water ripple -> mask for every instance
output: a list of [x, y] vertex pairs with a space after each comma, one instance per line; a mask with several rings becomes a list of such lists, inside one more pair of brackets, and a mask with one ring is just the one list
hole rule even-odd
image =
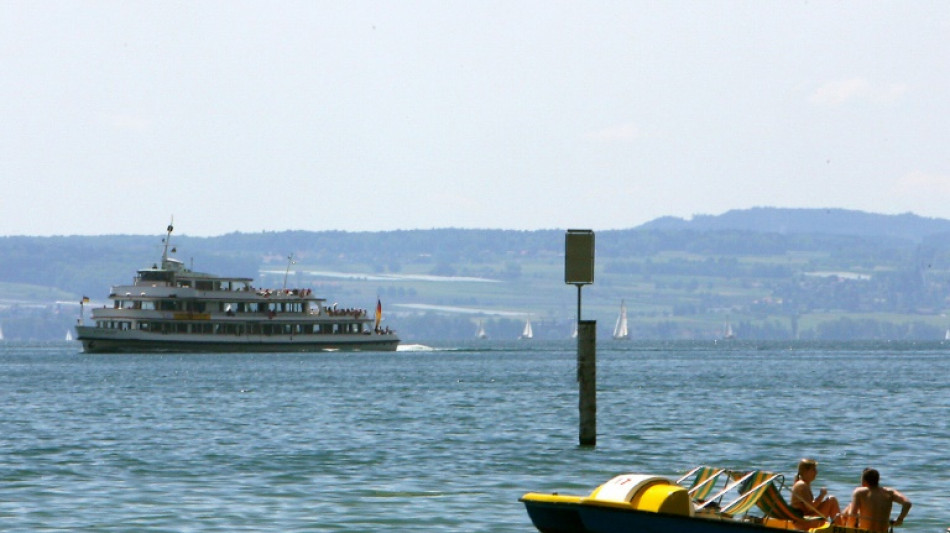
[[533, 530], [517, 498], [527, 490], [582, 494], [618, 472], [645, 472], [673, 476], [698, 463], [773, 469], [790, 475], [799, 457], [813, 456], [822, 463], [820, 482], [845, 501], [865, 466], [879, 467], [885, 484], [897, 486], [915, 501], [905, 531], [942, 531], [950, 522], [941, 494], [950, 479], [950, 419], [947, 412], [949, 358], [936, 346], [655, 343], [607, 343], [598, 353], [598, 445], [594, 448], [577, 446], [577, 390], [572, 343], [499, 343], [458, 345], [445, 349], [433, 344], [389, 354], [242, 354], [90, 357], [63, 350], [5, 344], [0, 349], [0, 445], [5, 460], [0, 466], [0, 521], [8, 531], [375, 531], [379, 530], [521, 532]]

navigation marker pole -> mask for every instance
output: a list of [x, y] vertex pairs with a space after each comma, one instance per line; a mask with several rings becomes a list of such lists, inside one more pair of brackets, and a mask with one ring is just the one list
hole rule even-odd
[[596, 446], [596, 321], [581, 320], [581, 287], [586, 284], [594, 284], [594, 234], [592, 230], [573, 230], [569, 229], [566, 234], [565, 247], [565, 284], [577, 284], [577, 377], [579, 384], [579, 442], [581, 446]]

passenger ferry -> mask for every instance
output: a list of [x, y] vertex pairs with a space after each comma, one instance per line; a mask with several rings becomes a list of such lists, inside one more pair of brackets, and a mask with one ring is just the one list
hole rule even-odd
[[310, 289], [259, 289], [252, 285], [253, 278], [219, 276], [191, 271], [180, 261], [169, 256], [169, 246], [173, 225], [168, 225], [160, 264], [138, 271], [131, 285], [114, 286], [108, 297], [112, 305], [92, 310], [92, 325], [85, 325], [82, 309], [89, 299], [84, 297], [76, 330], [84, 351], [91, 353], [120, 352], [305, 352], [328, 351], [395, 351], [400, 340], [394, 332], [380, 326], [382, 307], [378, 300], [374, 318], [362, 309], [339, 309], [327, 306], [325, 299], [313, 296]]

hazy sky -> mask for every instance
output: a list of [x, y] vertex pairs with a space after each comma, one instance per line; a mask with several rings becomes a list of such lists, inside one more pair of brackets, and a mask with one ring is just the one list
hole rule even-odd
[[949, 2], [721, 1], [605, 2], [505, 1], [103, 2], [0, 1], [0, 214], [0, 235], [160, 234], [173, 214], [177, 232], [192, 235], [296, 229], [353, 231], [451, 227], [520, 229], [629, 228], [664, 215], [687, 217], [755, 206], [832, 207], [950, 218], [950, 6]]

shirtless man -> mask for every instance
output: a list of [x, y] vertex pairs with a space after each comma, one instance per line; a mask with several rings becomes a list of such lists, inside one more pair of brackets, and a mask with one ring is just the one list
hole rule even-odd
[[862, 477], [862, 486], [857, 488], [853, 492], [852, 501], [843, 513], [849, 516], [849, 525], [853, 524], [854, 519], [857, 518], [857, 527], [867, 529], [873, 532], [886, 533], [888, 530], [890, 515], [893, 503], [899, 503], [902, 507], [898, 517], [892, 524], [896, 526], [901, 526], [912, 505], [909, 499], [897, 490], [879, 486], [879, 471], [869, 468], [864, 470]]

